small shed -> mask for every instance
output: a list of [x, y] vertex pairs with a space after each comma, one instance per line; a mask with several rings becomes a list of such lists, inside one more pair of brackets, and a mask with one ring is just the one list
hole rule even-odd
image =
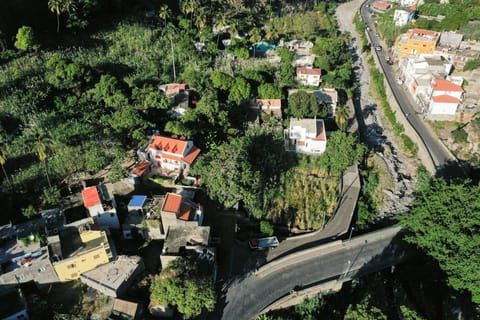
[[133, 195], [128, 205], [128, 212], [137, 211], [142, 212], [142, 211], [147, 199], [147, 196], [143, 195]]

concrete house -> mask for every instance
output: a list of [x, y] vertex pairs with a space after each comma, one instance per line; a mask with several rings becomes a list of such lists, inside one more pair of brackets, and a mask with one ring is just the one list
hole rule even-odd
[[84, 202], [84, 206], [88, 209], [89, 215], [97, 222], [99, 226], [105, 228], [120, 229], [120, 225], [116, 209], [116, 203], [114, 197], [108, 191], [104, 184], [99, 184], [101, 185], [89, 187], [82, 190], [82, 197]]
[[401, 58], [406, 57], [412, 57], [423, 54], [431, 54], [433, 53], [438, 42], [440, 37], [440, 33], [434, 31], [422, 29], [410, 29], [405, 33], [398, 36], [396, 40], [394, 45], [393, 50], [395, 57]]
[[117, 259], [108, 263], [91, 270], [85, 272], [80, 275], [80, 280], [87, 285], [106, 295], [113, 297], [116, 297], [126, 292], [136, 278], [144, 272], [145, 268], [142, 258], [137, 256], [122, 256], [117, 256]]
[[326, 149], [327, 138], [323, 119], [302, 119], [290, 118], [290, 128], [285, 130], [286, 144], [286, 150], [290, 151], [294, 151], [298, 153], [302, 153], [314, 155], [321, 155]]
[[429, 113], [433, 115], [455, 115], [458, 107], [463, 98], [464, 91], [462, 87], [448, 80], [438, 79], [433, 82], [433, 87], [432, 94], [429, 106]]
[[281, 99], [256, 99], [252, 105], [252, 109], [258, 110], [260, 112], [264, 112], [270, 115], [272, 115], [278, 118], [282, 118]]
[[47, 246], [42, 246], [40, 242], [33, 234], [45, 230], [46, 224], [46, 220], [42, 218], [15, 226], [11, 224], [0, 226], [0, 291], [7, 291], [13, 289], [19, 284], [32, 281], [39, 287], [49, 285], [58, 281], [58, 277], [50, 261], [49, 251]]
[[158, 135], [153, 135], [150, 140], [149, 144], [146, 151], [146, 159], [151, 162], [154, 169], [158, 168], [168, 173], [178, 174], [182, 171], [187, 172], [198, 156], [200, 154], [201, 150], [193, 145], [193, 142], [185, 139], [173, 137], [169, 137]]
[[163, 229], [163, 233], [166, 234], [171, 226], [201, 226], [203, 222], [203, 208], [198, 204], [196, 204], [179, 194], [173, 193], [167, 193], [162, 205], [161, 206], [161, 221]]
[[305, 85], [315, 86], [319, 86], [321, 82], [321, 69], [317, 68], [309, 67], [297, 67], [296, 70], [296, 80], [302, 84]]
[[81, 273], [94, 269], [98, 266], [109, 262], [113, 257], [107, 236], [105, 231], [101, 231], [91, 218], [86, 218], [67, 225], [60, 231], [58, 235], [49, 236], [47, 239], [48, 243], [48, 249], [51, 261], [60, 281], [64, 282], [74, 280], [79, 278]]

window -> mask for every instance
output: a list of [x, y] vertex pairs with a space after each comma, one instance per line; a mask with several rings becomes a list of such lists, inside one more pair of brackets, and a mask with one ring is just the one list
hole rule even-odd
[[74, 273], [72, 274], [71, 274], [70, 278], [73, 279], [79, 278], [78, 277], [78, 273]]
[[74, 263], [69, 265], [68, 264], [67, 269], [71, 269], [76, 267], [76, 266]]
[[100, 258], [100, 254], [95, 254], [93, 257], [93, 259], [99, 259]]
[[106, 253], [108, 256], [111, 252], [109, 248], [106, 249]]

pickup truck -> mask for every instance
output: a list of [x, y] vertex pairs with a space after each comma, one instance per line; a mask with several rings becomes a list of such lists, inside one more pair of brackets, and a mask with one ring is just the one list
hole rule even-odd
[[274, 248], [278, 246], [279, 242], [277, 238], [277, 237], [272, 236], [274, 237], [270, 237], [251, 239], [249, 241], [249, 245], [251, 249], [256, 250], [264, 250], [270, 248]]

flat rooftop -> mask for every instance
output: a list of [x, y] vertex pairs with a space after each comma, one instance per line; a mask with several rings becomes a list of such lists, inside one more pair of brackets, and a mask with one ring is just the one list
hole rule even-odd
[[100, 266], [92, 270], [82, 273], [81, 277], [92, 280], [102, 285], [110, 288], [116, 290], [132, 276], [142, 263], [142, 258], [137, 256], [118, 256], [117, 260], [108, 263]]
[[179, 253], [180, 249], [187, 246], [203, 245], [207, 246], [209, 241], [210, 227], [208, 226], [171, 226], [168, 230], [165, 241], [163, 249], [163, 254], [175, 254]]

